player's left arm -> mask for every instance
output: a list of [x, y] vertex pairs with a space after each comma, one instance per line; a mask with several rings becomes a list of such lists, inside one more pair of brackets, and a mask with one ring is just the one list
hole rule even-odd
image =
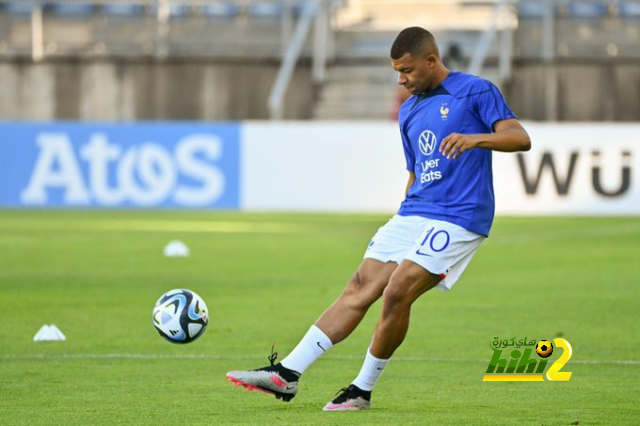
[[531, 141], [529, 135], [517, 119], [507, 119], [498, 121], [493, 126], [494, 133], [472, 134], [465, 134], [453, 133], [445, 138], [440, 145], [439, 151], [449, 159], [456, 159], [463, 153], [477, 147], [504, 152], [528, 151], [531, 147]]

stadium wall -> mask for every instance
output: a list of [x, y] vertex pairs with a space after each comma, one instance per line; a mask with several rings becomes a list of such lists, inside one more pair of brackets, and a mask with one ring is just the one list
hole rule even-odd
[[[163, 60], [148, 58], [81, 57], [48, 59], [41, 63], [34, 63], [28, 58], [0, 58], [0, 120], [70, 120], [110, 122], [151, 120], [256, 120], [269, 118], [268, 97], [279, 67], [279, 60], [247, 58], [243, 59], [168, 58]], [[507, 100], [521, 119], [547, 121], [551, 109], [558, 121], [640, 122], [640, 62], [636, 59], [607, 60], [567, 58], [546, 64], [537, 59], [519, 59], [513, 63], [513, 80], [503, 86]], [[310, 60], [306, 59], [297, 66], [285, 98], [284, 115], [287, 119], [306, 119], [311, 117], [318, 90], [311, 78]], [[367, 80], [366, 76], [355, 74], [350, 77], [355, 80]], [[555, 91], [548, 90], [549, 86], [557, 87]]]
[[[255, 211], [355, 212], [394, 212], [402, 200], [407, 174], [396, 124], [383, 122], [338, 123], [334, 122], [258, 122], [203, 124], [188, 122], [166, 123], [94, 124], [61, 123], [51, 124], [0, 124], [0, 208], [127, 208], [215, 209]], [[640, 124], [550, 124], [524, 123], [532, 136], [533, 148], [529, 153], [509, 154], [495, 153], [493, 167], [498, 214], [533, 215], [640, 215]]]
[[[33, 64], [30, 60], [8, 59], [0, 62], [0, 120], [70, 120], [93, 121], [178, 120], [229, 120], [270, 118], [267, 106], [268, 97], [279, 68], [279, 61], [260, 61], [188, 59], [173, 58], [164, 60], [148, 59], [112, 59], [68, 58]], [[314, 95], [310, 66], [304, 63], [294, 71], [285, 99], [284, 108], [285, 117], [293, 119], [310, 118]]]
[[[548, 108], [554, 108], [556, 119], [563, 122], [582, 121], [604, 122], [608, 121], [623, 122], [640, 122], [640, 61], [636, 59], [580, 59], [573, 58], [544, 63], [538, 59], [530, 60], [519, 59], [513, 63], [513, 80], [504, 86], [505, 94], [511, 107], [522, 119], [545, 121], [549, 116]], [[556, 87], [555, 91], [549, 91], [550, 86]]]

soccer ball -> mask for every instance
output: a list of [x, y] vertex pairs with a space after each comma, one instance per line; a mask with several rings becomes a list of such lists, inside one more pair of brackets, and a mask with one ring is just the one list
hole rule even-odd
[[183, 344], [188, 343], [193, 341], [202, 335], [206, 329], [208, 322], [208, 309], [203, 299], [194, 292], [184, 289], [174, 289], [163, 294], [157, 301], [153, 310], [153, 324], [160, 335], [170, 342]]
[[539, 356], [543, 358], [547, 358], [552, 354], [553, 350], [553, 346], [551, 342], [547, 340], [542, 340], [537, 343], [536, 348], [536, 352]]

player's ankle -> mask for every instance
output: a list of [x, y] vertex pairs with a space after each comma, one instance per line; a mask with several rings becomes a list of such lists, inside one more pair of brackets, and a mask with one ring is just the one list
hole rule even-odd
[[350, 386], [353, 386], [354, 390], [361, 396], [365, 399], [365, 400], [370, 401], [371, 399], [372, 390], [365, 390], [352, 383]]
[[301, 373], [295, 371], [288, 368], [284, 366], [280, 363], [278, 363], [277, 365], [276, 363], [277, 371], [281, 377], [288, 381], [298, 381], [301, 376]]

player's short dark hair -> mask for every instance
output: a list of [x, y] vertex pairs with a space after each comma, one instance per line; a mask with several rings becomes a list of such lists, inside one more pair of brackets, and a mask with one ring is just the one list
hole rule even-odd
[[408, 53], [412, 56], [418, 56], [426, 53], [427, 55], [432, 53], [439, 54], [435, 38], [432, 33], [420, 27], [410, 27], [401, 31], [396, 38], [391, 48], [390, 55], [392, 59], [396, 60]]

